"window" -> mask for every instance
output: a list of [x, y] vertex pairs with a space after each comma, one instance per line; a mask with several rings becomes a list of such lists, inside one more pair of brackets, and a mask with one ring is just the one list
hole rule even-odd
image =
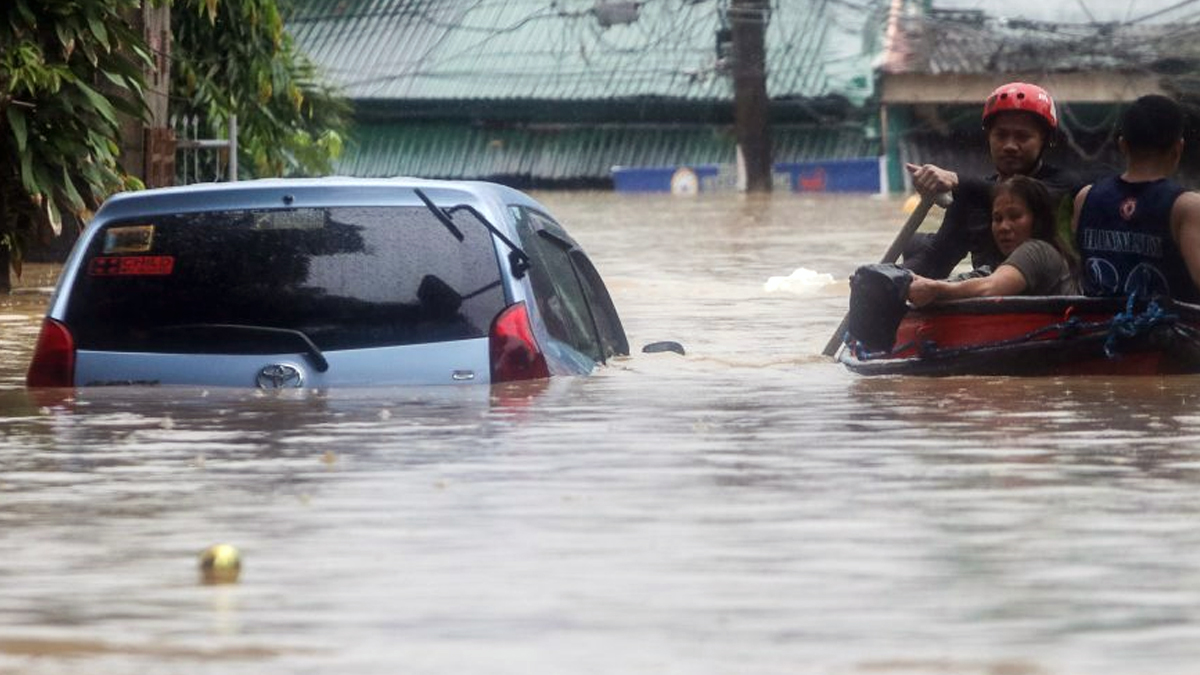
[[232, 327], [263, 327], [300, 331], [323, 350], [399, 345], [483, 337], [505, 303], [497, 256], [490, 233], [466, 216], [459, 228], [465, 238], [461, 242], [423, 207], [340, 207], [259, 211], [225, 211], [174, 215], [110, 224], [92, 240], [71, 292], [66, 317], [80, 348], [123, 351], [178, 351], [186, 353], [265, 353], [279, 350], [281, 345], [265, 337], [270, 332], [227, 330]]
[[526, 208], [518, 208], [517, 229], [524, 249], [531, 260], [530, 277], [539, 311], [550, 335], [597, 361], [604, 361], [604, 353], [598, 341], [588, 301], [569, 256], [569, 243], [559, 226], [547, 216]]
[[551, 335], [598, 361], [604, 362], [610, 356], [628, 354], [628, 343], [612, 300], [597, 271], [583, 251], [576, 247], [559, 225], [546, 215], [517, 206], [514, 210], [517, 219], [518, 231], [524, 246], [533, 263], [530, 276], [542, 315]]
[[584, 291], [585, 296], [591, 308], [605, 359], [615, 355], [629, 355], [628, 342], [614, 304], [608, 291], [595, 268], [585, 254], [580, 249], [573, 249], [570, 254]]

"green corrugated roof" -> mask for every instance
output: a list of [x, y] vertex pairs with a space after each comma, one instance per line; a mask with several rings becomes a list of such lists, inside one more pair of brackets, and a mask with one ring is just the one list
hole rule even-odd
[[[665, 166], [707, 164], [728, 164], [735, 161], [735, 143], [731, 129], [696, 126], [613, 125], [580, 127], [556, 126], [492, 129], [452, 124], [415, 123], [363, 124], [355, 128], [355, 141], [336, 169], [346, 175], [373, 177], [404, 175], [474, 179], [505, 177], [528, 177], [541, 180], [608, 180], [612, 166]], [[774, 161], [781, 162], [875, 156], [879, 154], [878, 141], [866, 137], [858, 125], [780, 125], [771, 128]]]
[[[296, 0], [288, 26], [297, 44], [349, 98], [362, 101], [526, 99], [539, 100], [599, 100], [657, 97], [687, 100], [732, 100], [731, 79], [717, 58], [716, 37], [725, 0], [650, 0], [642, 2], [635, 23], [602, 27], [595, 11], [601, 0]], [[767, 30], [768, 90], [770, 97], [815, 98], [838, 93], [858, 103], [871, 92], [869, 56], [861, 53], [859, 29], [868, 21], [861, 5], [830, 0], [774, 1]]]

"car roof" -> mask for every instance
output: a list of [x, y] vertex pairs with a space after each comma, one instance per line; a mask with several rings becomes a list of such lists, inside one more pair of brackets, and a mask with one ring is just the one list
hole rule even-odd
[[117, 193], [111, 196], [96, 213], [96, 221], [157, 213], [257, 208], [296, 208], [309, 206], [358, 205], [368, 204], [391, 205], [421, 204], [413, 189], [420, 189], [437, 202], [451, 201], [499, 204], [519, 204], [545, 211], [544, 207], [526, 194], [503, 185], [480, 181], [454, 181], [423, 179], [414, 177], [368, 178], [331, 176], [318, 178], [269, 178], [232, 182], [204, 183]]

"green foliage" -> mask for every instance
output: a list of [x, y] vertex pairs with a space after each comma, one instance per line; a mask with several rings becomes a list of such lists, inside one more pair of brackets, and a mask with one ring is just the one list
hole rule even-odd
[[129, 186], [131, 181], [119, 167], [119, 111], [140, 119], [142, 113], [143, 67], [151, 62], [143, 41], [124, 18], [140, 7], [140, 0], [6, 0], [0, 4], [0, 245], [11, 253], [13, 265], [19, 273], [22, 254], [33, 238], [59, 233], [64, 222], [80, 223], [111, 192]]
[[239, 167], [243, 174], [254, 177], [329, 173], [333, 161], [341, 152], [349, 109], [347, 103], [319, 82], [313, 64], [294, 48], [291, 37], [285, 32], [280, 0], [176, 0], [172, 12], [172, 27], [175, 43], [171, 93], [184, 103], [174, 104], [173, 114], [198, 115], [202, 127], [224, 131], [230, 114], [237, 114], [239, 133]]
[[[8, 251], [19, 274], [23, 253], [34, 239], [47, 239], [61, 230], [64, 222], [79, 224], [112, 192], [141, 185], [122, 170], [119, 162], [120, 114], [140, 121], [145, 111], [143, 71], [153, 63], [140, 34], [127, 21], [142, 8], [143, 0], [0, 0], [0, 248]], [[295, 50], [284, 28], [278, 0], [173, 0], [173, 113], [199, 115], [204, 123], [223, 129], [230, 114], [238, 114], [244, 173], [262, 176], [327, 172], [341, 149], [349, 107], [318, 82], [313, 65]]]

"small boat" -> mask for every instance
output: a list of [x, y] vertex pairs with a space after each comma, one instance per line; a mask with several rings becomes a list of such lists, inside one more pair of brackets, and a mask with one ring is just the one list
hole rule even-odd
[[899, 323], [893, 348], [881, 351], [870, 351], [850, 335], [838, 358], [849, 370], [864, 375], [909, 375], [932, 376], [973, 375], [1146, 375], [1200, 373], [1200, 306], [1165, 300], [1138, 301], [1125, 298], [1097, 298], [1077, 296], [1013, 296], [958, 300], [908, 310]]

